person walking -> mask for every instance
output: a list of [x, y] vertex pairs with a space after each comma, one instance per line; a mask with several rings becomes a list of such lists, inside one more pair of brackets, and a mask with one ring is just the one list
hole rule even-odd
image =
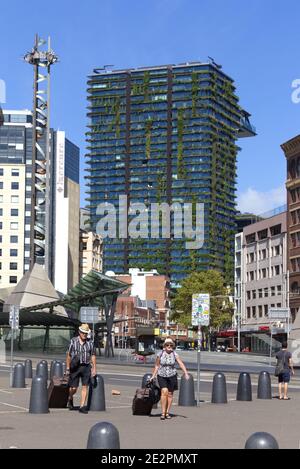
[[[292, 357], [291, 353], [287, 349], [287, 342], [282, 342], [282, 350], [276, 354], [277, 367], [281, 361], [283, 370], [279, 373], [278, 377], [279, 395], [280, 400], [287, 400], [291, 399], [287, 396], [288, 387], [288, 383], [290, 382], [290, 374], [294, 375], [294, 370], [291, 356]], [[283, 386], [283, 395], [282, 392], [282, 384]]]
[[80, 377], [82, 383], [81, 398], [79, 412], [86, 414], [88, 413], [86, 402], [88, 394], [88, 388], [91, 378], [96, 375], [96, 355], [94, 345], [92, 340], [87, 338], [90, 331], [88, 324], [82, 324], [79, 328], [79, 335], [72, 338], [69, 347], [66, 358], [66, 372], [69, 377], [69, 395], [67, 407], [71, 410], [74, 410], [73, 397], [78, 388]]
[[159, 386], [161, 389], [161, 404], [162, 412], [160, 420], [171, 419], [170, 410], [172, 404], [174, 391], [178, 389], [177, 372], [175, 366], [177, 362], [182, 370], [186, 379], [190, 379], [185, 366], [185, 365], [174, 350], [175, 344], [171, 338], [166, 338], [163, 345], [163, 351], [157, 355], [154, 369], [152, 374], [151, 381], [157, 377]]

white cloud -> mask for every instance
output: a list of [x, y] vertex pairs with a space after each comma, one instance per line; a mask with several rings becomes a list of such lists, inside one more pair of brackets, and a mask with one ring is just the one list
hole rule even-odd
[[283, 205], [286, 204], [286, 189], [284, 185], [279, 187], [265, 192], [261, 192], [254, 189], [250, 187], [244, 192], [239, 195], [237, 199], [237, 208], [243, 213], [245, 212], [257, 214], [258, 215]]

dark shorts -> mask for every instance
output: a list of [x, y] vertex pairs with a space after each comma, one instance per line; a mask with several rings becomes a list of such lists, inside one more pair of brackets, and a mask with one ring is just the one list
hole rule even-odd
[[172, 392], [178, 389], [178, 384], [177, 375], [176, 375], [169, 377], [163, 377], [158, 375], [157, 377], [159, 386], [161, 389], [164, 388], [168, 388], [168, 392]]
[[82, 385], [89, 385], [91, 377], [91, 365], [89, 364], [87, 365], [80, 365], [80, 367], [74, 372], [70, 374], [69, 381], [69, 386], [71, 387], [78, 388], [80, 377]]
[[290, 372], [291, 371], [287, 370], [285, 371], [278, 376], [278, 383], [289, 383], [290, 381]]

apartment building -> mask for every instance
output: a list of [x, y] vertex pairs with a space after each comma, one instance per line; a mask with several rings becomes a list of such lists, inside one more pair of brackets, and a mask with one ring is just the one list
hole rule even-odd
[[287, 240], [286, 212], [277, 215], [245, 227], [242, 233], [237, 234], [235, 238], [235, 293], [236, 317], [241, 319], [241, 330], [248, 331], [266, 330], [270, 325], [268, 314], [269, 308], [280, 308], [288, 306]]
[[[143, 203], [148, 207], [153, 203], [204, 203], [204, 244], [199, 250], [186, 249], [185, 236], [179, 239], [176, 235], [176, 221], [171, 217], [170, 236], [138, 239], [122, 235], [104, 239], [104, 270], [120, 274], [136, 267], [156, 270], [169, 276], [175, 286], [190, 273], [191, 269], [199, 271], [215, 268], [223, 272], [227, 282], [232, 283], [234, 254], [236, 161], [239, 148], [236, 143], [238, 138], [255, 136], [255, 130], [249, 121], [250, 114], [240, 107], [233, 80], [215, 63], [189, 62], [176, 65], [163, 65], [121, 70], [96, 70], [88, 79], [89, 122], [87, 134], [87, 202], [90, 213], [92, 228], [95, 232], [99, 216], [97, 212], [98, 203], [106, 202], [122, 212], [118, 205], [119, 195], [126, 195], [130, 203]], [[126, 226], [132, 219], [129, 215]], [[148, 225], [149, 234], [151, 229], [149, 220]]]

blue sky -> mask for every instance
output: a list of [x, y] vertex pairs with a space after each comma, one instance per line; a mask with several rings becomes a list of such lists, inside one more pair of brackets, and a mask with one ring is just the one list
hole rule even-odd
[[81, 148], [81, 205], [84, 205], [83, 163], [85, 150], [86, 112], [86, 78], [95, 67], [100, 67], [104, 64], [114, 64], [115, 68], [134, 67], [191, 61], [206, 61], [208, 56], [212, 56], [235, 81], [241, 105], [252, 114], [252, 122], [257, 128], [257, 137], [238, 141], [242, 149], [238, 158], [238, 179], [237, 194], [241, 210], [260, 213], [285, 203], [284, 185], [286, 174], [285, 160], [280, 144], [300, 133], [299, 123], [300, 105], [292, 102], [292, 81], [300, 78], [299, 26], [300, 4], [297, 0], [252, 0], [248, 2], [237, 0], [92, 0], [85, 2], [74, 0], [52, 0], [48, 4], [30, 0], [24, 1], [11, 0], [1, 4], [0, 35], [0, 78], [6, 82], [6, 103], [2, 107], [12, 109], [32, 107], [32, 68], [22, 61], [23, 54], [31, 49], [36, 31], [41, 36], [51, 36], [52, 46], [61, 59], [53, 68], [51, 126], [67, 131], [67, 136]]

